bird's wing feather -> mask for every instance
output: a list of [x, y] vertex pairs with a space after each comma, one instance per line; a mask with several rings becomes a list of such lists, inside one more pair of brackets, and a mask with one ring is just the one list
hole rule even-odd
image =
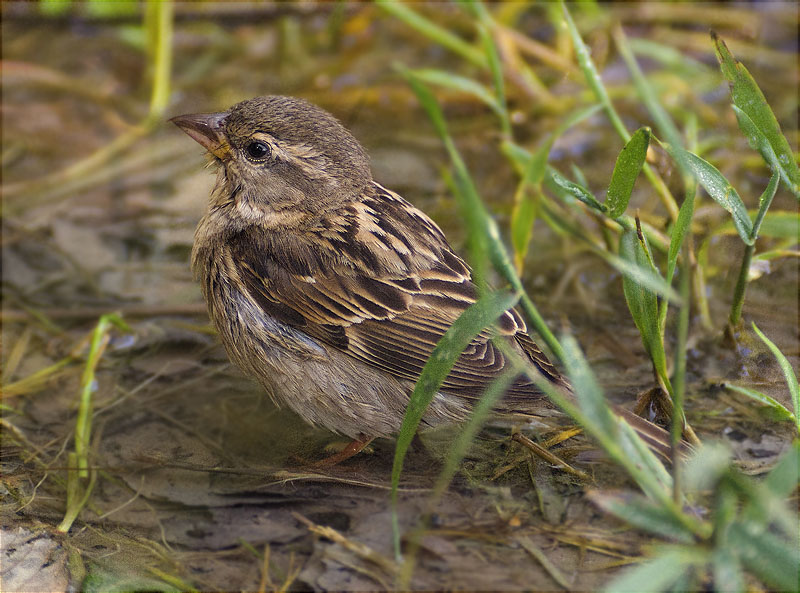
[[[477, 297], [468, 266], [452, 252], [442, 232], [428, 217], [395, 194], [375, 184], [371, 195], [319, 220], [303, 235], [270, 231], [252, 226], [231, 238], [228, 244], [238, 275], [264, 312], [366, 363], [400, 378], [416, 381], [437, 342], [457, 318]], [[563, 379], [526, 333], [524, 320], [511, 308], [498, 319], [495, 330], [483, 330], [460, 356], [441, 389], [467, 396], [479, 396], [487, 385], [502, 372], [507, 360], [491, 340], [498, 332], [516, 342], [545, 375], [558, 383]], [[522, 377], [511, 388], [510, 395], [529, 397], [537, 391]]]

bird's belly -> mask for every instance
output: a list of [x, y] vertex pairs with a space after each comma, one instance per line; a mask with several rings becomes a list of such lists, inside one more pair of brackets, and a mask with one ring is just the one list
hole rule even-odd
[[[285, 405], [309, 422], [353, 438], [389, 436], [399, 430], [414, 382], [396, 378], [351, 357], [337, 349], [319, 342], [306, 334], [267, 315], [246, 295], [233, 290], [214, 299], [212, 306], [226, 306], [226, 322], [219, 322], [221, 315], [213, 315], [222, 341], [231, 360], [246, 373], [259, 381], [278, 405]], [[459, 397], [438, 393], [423, 418], [425, 424], [432, 425], [463, 420], [469, 412], [466, 402]]]

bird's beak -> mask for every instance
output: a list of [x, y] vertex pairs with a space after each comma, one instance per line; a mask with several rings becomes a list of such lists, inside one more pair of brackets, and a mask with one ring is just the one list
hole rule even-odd
[[204, 147], [217, 158], [224, 160], [230, 156], [231, 152], [230, 146], [224, 133], [224, 122], [229, 113], [224, 111], [217, 113], [208, 113], [190, 114], [177, 116], [168, 120], [174, 123], [192, 138]]

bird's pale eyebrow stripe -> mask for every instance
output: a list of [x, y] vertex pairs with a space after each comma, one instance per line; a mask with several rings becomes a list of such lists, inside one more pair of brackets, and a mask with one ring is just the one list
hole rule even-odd
[[302, 159], [312, 159], [321, 156], [322, 152], [311, 144], [305, 143], [294, 144], [284, 140], [279, 139], [266, 132], [256, 132], [249, 137], [254, 140], [258, 140], [269, 144], [277, 156], [289, 160], [293, 158]]

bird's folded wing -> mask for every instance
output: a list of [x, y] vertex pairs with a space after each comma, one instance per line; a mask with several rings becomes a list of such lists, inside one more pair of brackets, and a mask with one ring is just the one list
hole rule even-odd
[[[416, 381], [436, 344], [460, 314], [476, 300], [476, 291], [465, 264], [451, 252], [442, 236], [431, 233], [411, 239], [425, 244], [406, 253], [401, 247], [406, 244], [398, 236], [382, 237], [381, 245], [399, 245], [394, 251], [369, 244], [370, 236], [348, 227], [349, 236], [338, 242], [335, 233], [321, 231], [312, 241], [251, 227], [230, 240], [228, 244], [239, 278], [265, 313], [349, 355], [398, 378]], [[476, 398], [504, 369], [507, 360], [491, 340], [493, 335], [505, 335], [514, 342], [521, 338], [520, 347], [545, 374], [556, 380], [561, 377], [526, 334], [524, 320], [512, 308], [498, 318], [495, 328], [482, 331], [469, 345], [456, 362], [441, 389]], [[530, 383], [521, 377], [511, 389], [528, 397], [532, 392]], [[403, 262], [397, 270], [381, 258]]]

